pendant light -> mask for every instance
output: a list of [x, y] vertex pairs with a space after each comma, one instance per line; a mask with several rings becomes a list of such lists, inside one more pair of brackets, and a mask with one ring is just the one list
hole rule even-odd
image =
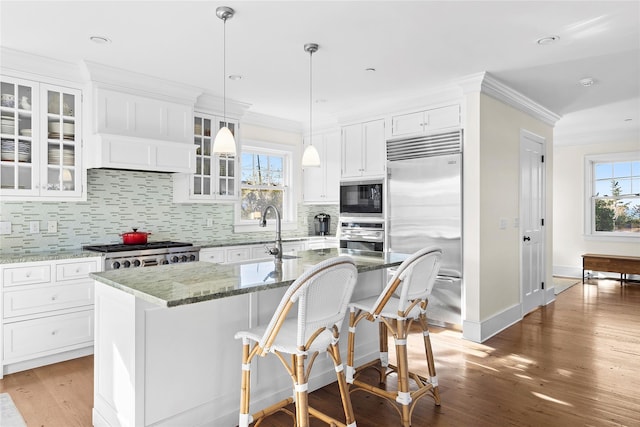
[[235, 11], [231, 7], [221, 6], [216, 9], [216, 16], [223, 21], [223, 93], [224, 125], [217, 133], [215, 137], [212, 150], [214, 154], [222, 154], [234, 156], [236, 155], [236, 145], [234, 137], [227, 125], [226, 110], [226, 21], [234, 16]]
[[313, 145], [312, 136], [312, 107], [313, 103], [312, 90], [312, 56], [318, 49], [318, 44], [312, 43], [304, 44], [304, 50], [310, 54], [310, 70], [309, 99], [310, 103], [309, 112], [309, 144], [304, 150], [302, 158], [302, 168], [313, 167], [320, 167], [320, 159], [318, 151]]

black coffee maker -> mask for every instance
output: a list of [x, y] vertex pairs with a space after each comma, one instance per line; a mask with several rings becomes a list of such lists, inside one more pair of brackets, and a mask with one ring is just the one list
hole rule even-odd
[[318, 235], [330, 235], [330, 215], [324, 213], [320, 213], [314, 216], [315, 234]]

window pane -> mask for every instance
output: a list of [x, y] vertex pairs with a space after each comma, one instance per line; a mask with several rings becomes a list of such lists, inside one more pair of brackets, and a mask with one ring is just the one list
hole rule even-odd
[[613, 176], [616, 177], [629, 177], [631, 174], [631, 163], [629, 162], [625, 162], [623, 163], [614, 163], [613, 166]]
[[632, 175], [635, 176], [640, 176], [640, 161], [634, 161], [636, 162], [632, 162]]
[[629, 179], [620, 179], [618, 180], [617, 181], [619, 190], [619, 194], [623, 195], [627, 195], [631, 194], [631, 180]]
[[628, 199], [599, 199], [595, 201], [595, 221], [596, 231], [615, 232], [640, 232], [640, 200], [636, 198], [630, 198]]
[[631, 190], [631, 194], [633, 194], [637, 196], [640, 196], [640, 178], [634, 178], [633, 180], [632, 178]]
[[594, 195], [599, 196], [609, 196], [613, 195], [612, 188], [612, 182], [610, 179], [606, 179], [608, 180], [596, 181], [595, 186], [595, 190]]
[[[241, 219], [248, 220], [260, 218], [262, 212], [267, 205], [275, 205], [282, 214], [283, 190], [258, 190], [243, 188], [242, 191], [241, 214]], [[276, 217], [269, 211], [267, 218], [270, 219]]]
[[612, 168], [612, 164], [608, 163], [596, 163], [595, 166], [595, 179], [598, 180], [608, 178], [612, 178], [613, 169]]

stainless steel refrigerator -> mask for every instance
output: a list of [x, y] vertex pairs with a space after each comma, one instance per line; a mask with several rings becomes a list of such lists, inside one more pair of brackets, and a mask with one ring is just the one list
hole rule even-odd
[[430, 323], [460, 329], [462, 324], [461, 303], [462, 291], [462, 175], [461, 131], [410, 140], [387, 141], [387, 169], [388, 173], [387, 190], [387, 247], [393, 252], [412, 253], [424, 247], [433, 245], [442, 248], [443, 254], [440, 271], [428, 304], [427, 314]]

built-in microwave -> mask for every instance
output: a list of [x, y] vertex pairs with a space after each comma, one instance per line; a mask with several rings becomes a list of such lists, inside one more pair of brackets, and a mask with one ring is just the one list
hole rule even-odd
[[363, 181], [341, 182], [340, 187], [340, 215], [345, 217], [352, 216], [383, 217], [383, 184], [382, 180], [377, 180], [373, 181]]

